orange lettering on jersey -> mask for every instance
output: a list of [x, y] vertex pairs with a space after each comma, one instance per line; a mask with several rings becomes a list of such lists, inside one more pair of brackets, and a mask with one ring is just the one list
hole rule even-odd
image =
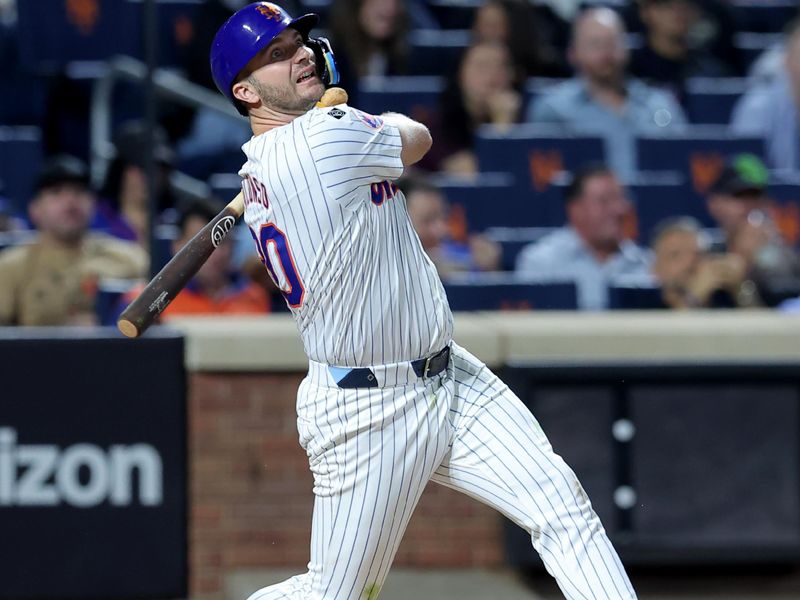
[[563, 160], [560, 152], [555, 150], [546, 152], [533, 150], [529, 156], [529, 164], [532, 186], [538, 191], [544, 191], [550, 184], [556, 175], [563, 170]]
[[267, 191], [263, 184], [256, 179], [250, 176], [246, 176], [242, 181], [242, 189], [245, 207], [251, 204], [259, 204], [269, 209], [269, 201]]
[[77, 27], [81, 34], [86, 35], [91, 34], [95, 27], [99, 18], [100, 9], [98, 0], [66, 0], [65, 8], [68, 20]]
[[695, 191], [702, 194], [707, 192], [717, 179], [724, 167], [724, 157], [718, 153], [711, 153], [707, 154], [697, 153], [690, 154], [690, 166], [692, 181]]

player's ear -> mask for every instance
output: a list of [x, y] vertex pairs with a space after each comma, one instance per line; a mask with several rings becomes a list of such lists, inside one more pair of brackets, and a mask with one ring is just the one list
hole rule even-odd
[[260, 98], [254, 86], [246, 78], [235, 83], [232, 88], [233, 97], [246, 105], [251, 105], [259, 102]]

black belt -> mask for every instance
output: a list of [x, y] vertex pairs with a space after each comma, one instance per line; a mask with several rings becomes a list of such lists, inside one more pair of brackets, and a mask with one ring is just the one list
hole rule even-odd
[[[450, 347], [447, 346], [435, 354], [426, 358], [415, 360], [410, 363], [413, 370], [418, 377], [423, 378], [431, 377], [437, 375], [446, 369], [449, 363], [450, 353]], [[378, 383], [372, 370], [366, 367], [360, 368], [352, 368], [345, 376], [338, 380], [337, 384], [339, 388], [367, 388], [378, 387]]]

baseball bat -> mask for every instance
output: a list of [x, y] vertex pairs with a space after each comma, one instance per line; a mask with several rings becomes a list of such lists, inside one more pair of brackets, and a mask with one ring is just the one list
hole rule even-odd
[[[223, 240], [233, 227], [236, 221], [244, 213], [244, 199], [241, 192], [182, 248], [171, 259], [122, 313], [117, 323], [119, 330], [129, 338], [140, 337], [193, 277]], [[347, 94], [342, 88], [329, 88], [316, 106], [332, 106], [347, 102]]]

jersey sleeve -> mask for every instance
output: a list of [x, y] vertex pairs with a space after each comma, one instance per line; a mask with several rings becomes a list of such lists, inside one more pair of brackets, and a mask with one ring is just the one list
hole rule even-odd
[[346, 105], [339, 105], [335, 107], [320, 109], [307, 130], [308, 141], [317, 170], [323, 183], [333, 198], [346, 204], [354, 201], [357, 191], [362, 187], [386, 180], [396, 180], [404, 173], [401, 157], [402, 144], [399, 130], [380, 117], [368, 114]]

